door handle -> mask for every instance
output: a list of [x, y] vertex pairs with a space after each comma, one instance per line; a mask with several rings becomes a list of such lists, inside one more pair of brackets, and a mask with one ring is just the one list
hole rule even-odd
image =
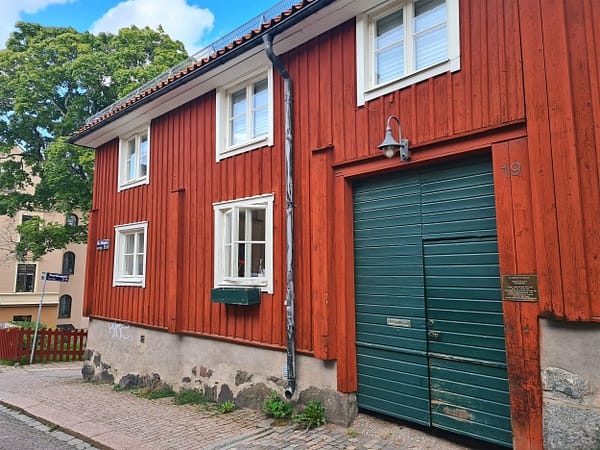
[[428, 331], [427, 333], [428, 337], [432, 338], [433, 339], [438, 339], [440, 334], [440, 332], [438, 331]]

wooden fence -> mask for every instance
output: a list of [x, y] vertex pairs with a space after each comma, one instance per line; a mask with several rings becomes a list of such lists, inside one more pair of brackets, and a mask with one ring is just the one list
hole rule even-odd
[[[50, 362], [82, 360], [86, 345], [87, 339], [87, 330], [39, 330], [37, 336], [33, 362]], [[13, 327], [14, 328], [0, 329], [0, 360], [4, 360], [13, 361], [21, 363], [29, 362], [30, 358], [34, 334], [34, 329], [29, 329]]]

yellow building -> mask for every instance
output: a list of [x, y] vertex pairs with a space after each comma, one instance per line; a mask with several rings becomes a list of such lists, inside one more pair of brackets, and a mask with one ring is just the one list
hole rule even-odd
[[[73, 244], [62, 250], [57, 250], [46, 255], [39, 260], [18, 262], [14, 254], [14, 246], [19, 237], [15, 227], [34, 216], [38, 216], [50, 222], [76, 224], [80, 219], [76, 214], [65, 218], [63, 214], [32, 211], [19, 211], [15, 217], [0, 216], [0, 324], [12, 321], [36, 321], [43, 287], [42, 272], [69, 274], [69, 282], [47, 281], [44, 296], [40, 322], [48, 327], [75, 328], [87, 328], [88, 319], [82, 316], [83, 295], [86, 249], [86, 244]], [[20, 149], [15, 149], [12, 157], [19, 158]]]

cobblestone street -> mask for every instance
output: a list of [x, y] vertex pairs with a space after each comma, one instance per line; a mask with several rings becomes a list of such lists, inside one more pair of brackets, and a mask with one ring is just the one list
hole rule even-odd
[[[136, 396], [129, 392], [117, 392], [109, 385], [84, 382], [80, 374], [81, 363], [58, 363], [45, 365], [16, 367], [0, 366], [0, 402], [8, 407], [20, 410], [42, 422], [57, 425], [62, 431], [100, 448], [121, 449], [176, 450], [191, 449], [409, 449], [463, 449], [467, 448], [408, 427], [388, 422], [361, 414], [349, 429], [330, 424], [311, 431], [299, 430], [294, 426], [275, 427], [256, 410], [240, 409], [228, 414], [218, 414], [201, 406], [175, 405], [170, 398], [150, 400]], [[0, 434], [0, 441], [13, 438], [4, 429]], [[69, 444], [62, 447], [26, 447], [31, 448], [77, 448]]]

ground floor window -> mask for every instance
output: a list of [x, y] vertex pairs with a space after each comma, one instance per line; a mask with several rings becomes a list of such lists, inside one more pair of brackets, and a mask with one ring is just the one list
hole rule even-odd
[[273, 258], [272, 254], [273, 240], [273, 194], [257, 196], [214, 204], [215, 218], [215, 287], [242, 286], [254, 286], [268, 292], [272, 292], [273, 278]]
[[148, 226], [148, 222], [141, 222], [124, 225], [115, 226], [115, 249], [114, 268], [113, 285], [118, 286], [136, 286], [145, 287], [147, 230]]

